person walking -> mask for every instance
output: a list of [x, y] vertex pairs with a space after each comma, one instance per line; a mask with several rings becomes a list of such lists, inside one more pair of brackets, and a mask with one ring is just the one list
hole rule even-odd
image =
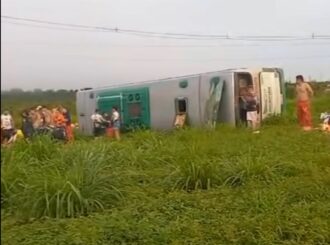
[[304, 81], [304, 79], [302, 75], [298, 75], [297, 77], [296, 75], [296, 99], [297, 115], [299, 123], [303, 130], [308, 131], [312, 129], [312, 121], [311, 108], [310, 103], [314, 93], [312, 88], [311, 87], [308, 83]]
[[113, 107], [112, 110], [112, 123], [114, 131], [115, 138], [118, 140], [120, 140], [120, 115], [118, 111], [118, 108], [117, 107]]

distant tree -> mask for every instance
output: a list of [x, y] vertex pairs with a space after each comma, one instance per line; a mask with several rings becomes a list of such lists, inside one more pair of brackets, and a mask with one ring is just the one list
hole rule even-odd
[[60, 89], [56, 91], [57, 93], [61, 94], [65, 94], [69, 93], [69, 91], [64, 89]]
[[24, 92], [22, 89], [18, 88], [13, 88], [9, 90], [10, 93], [15, 94], [19, 94]]
[[33, 93], [43, 93], [43, 90], [41, 89], [37, 89], [39, 88], [35, 89], [34, 88]]

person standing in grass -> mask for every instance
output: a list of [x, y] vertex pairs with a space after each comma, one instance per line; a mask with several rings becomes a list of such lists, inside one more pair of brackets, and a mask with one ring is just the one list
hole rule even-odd
[[53, 135], [56, 139], [65, 140], [67, 136], [66, 133], [65, 127], [66, 125], [66, 121], [64, 116], [61, 110], [61, 107], [57, 108], [55, 108], [53, 109], [52, 120], [54, 124], [55, 128], [53, 130]]
[[70, 142], [74, 140], [74, 137], [72, 125], [71, 114], [68, 110], [69, 109], [63, 108], [62, 107], [62, 111], [65, 121], [65, 128], [67, 140]]
[[117, 107], [113, 107], [112, 110], [112, 123], [114, 131], [115, 137], [118, 140], [120, 140], [120, 115], [118, 111], [118, 108]]
[[30, 110], [24, 110], [22, 114], [22, 131], [25, 138], [27, 140], [31, 139], [32, 136], [34, 132], [33, 124], [32, 119], [30, 114]]
[[1, 133], [2, 135], [1, 140], [4, 140], [0, 143], [6, 144], [11, 138], [14, 134], [14, 121], [9, 111], [4, 111], [4, 112], [1, 116]]
[[246, 91], [246, 93], [244, 97], [244, 99], [246, 103], [246, 119], [249, 127], [251, 127], [254, 132], [257, 128], [258, 120], [258, 104], [257, 97], [253, 88], [253, 86], [249, 86]]
[[91, 117], [91, 119], [93, 123], [94, 136], [97, 137], [101, 136], [103, 133], [104, 126], [103, 126], [106, 121], [102, 115], [100, 114], [98, 109], [96, 109], [94, 114]]
[[304, 79], [302, 75], [298, 75], [297, 77], [296, 75], [296, 89], [297, 115], [299, 123], [302, 128], [307, 131], [312, 129], [312, 120], [311, 109], [310, 102], [311, 104], [311, 99], [314, 93], [311, 87], [308, 83], [304, 81]]
[[52, 119], [55, 127], [64, 127], [65, 125], [65, 119], [61, 111], [61, 108], [54, 108], [53, 110]]
[[103, 118], [104, 118], [106, 122], [105, 125], [107, 129], [111, 127], [111, 114], [105, 113], [104, 112]]

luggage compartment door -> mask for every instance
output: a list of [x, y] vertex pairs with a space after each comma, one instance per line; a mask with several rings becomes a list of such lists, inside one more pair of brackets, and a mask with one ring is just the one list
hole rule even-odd
[[149, 88], [132, 88], [130, 89], [123, 89], [119, 91], [112, 91], [104, 92], [100, 94], [97, 100], [97, 107], [101, 113], [105, 113], [112, 114], [112, 107], [114, 106], [118, 107], [121, 119], [122, 126], [126, 130], [137, 128], [146, 128], [150, 127], [150, 123]]
[[123, 99], [122, 94], [118, 94], [116, 95], [106, 96], [102, 96], [97, 98], [97, 107], [99, 110], [101, 114], [106, 113], [110, 115], [112, 115], [112, 109], [113, 107], [117, 107], [121, 117], [121, 120], [123, 120], [122, 109], [123, 111]]

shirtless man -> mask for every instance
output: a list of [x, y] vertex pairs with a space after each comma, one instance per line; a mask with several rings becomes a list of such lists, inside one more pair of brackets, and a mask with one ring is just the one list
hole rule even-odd
[[300, 126], [305, 130], [311, 130], [312, 128], [312, 121], [310, 103], [311, 99], [313, 95], [313, 91], [310, 85], [304, 81], [304, 79], [302, 75], [298, 75], [297, 77], [296, 75], [296, 88], [297, 108], [297, 114]]

